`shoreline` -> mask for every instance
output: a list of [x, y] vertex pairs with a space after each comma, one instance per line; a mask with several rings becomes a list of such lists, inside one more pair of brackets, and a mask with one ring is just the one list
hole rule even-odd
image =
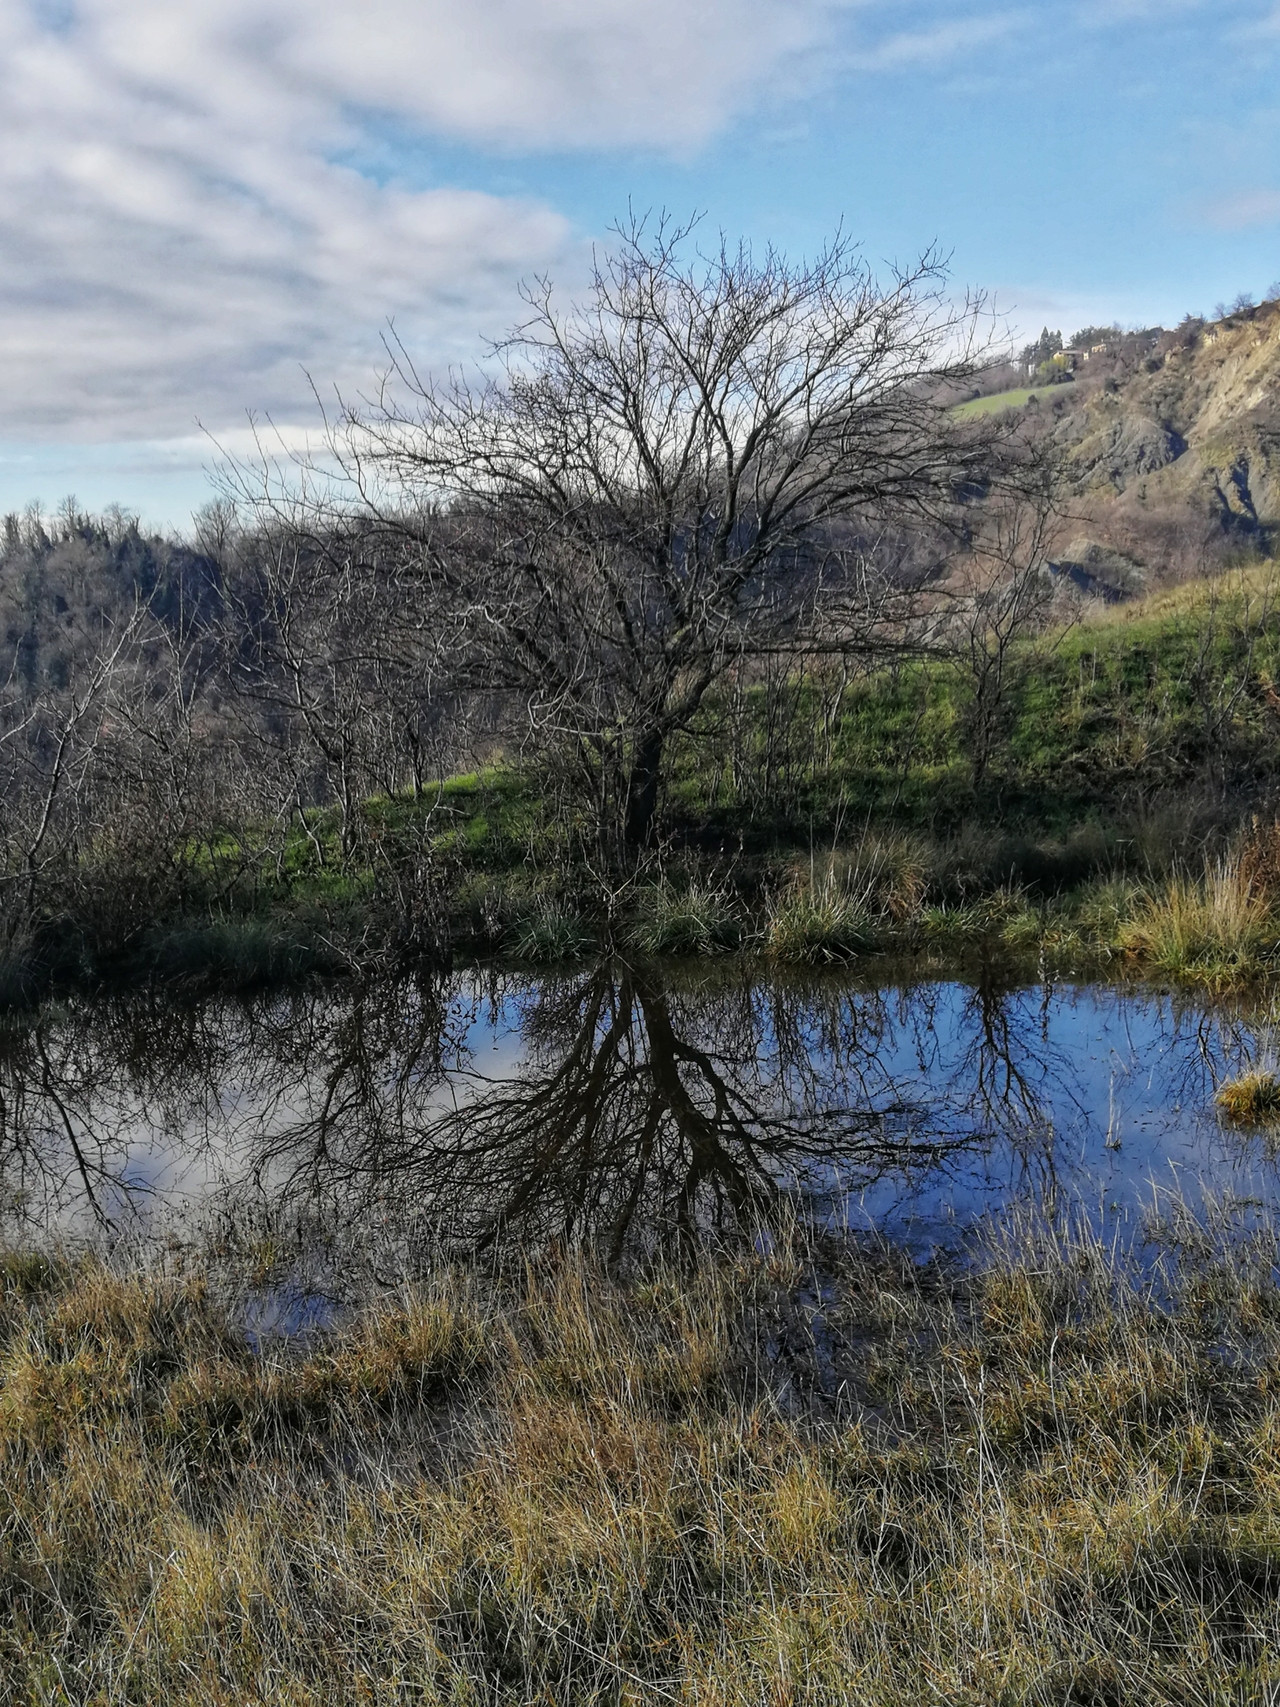
[[[267, 911], [180, 914], [157, 922], [127, 945], [94, 954], [88, 926], [47, 922], [27, 951], [0, 961], [0, 1011], [19, 1011], [59, 994], [165, 988], [196, 993], [290, 987], [313, 976], [390, 976], [474, 965], [540, 972], [607, 957], [688, 964], [733, 962], [778, 975], [794, 970], [862, 972], [883, 964], [919, 961], [942, 969], [988, 958], [1058, 977], [1159, 983], [1219, 995], [1265, 990], [1280, 974], [1280, 895], [1248, 874], [1246, 855], [1205, 858], [1198, 873], [1145, 881], [1130, 875], [1103, 875], [1064, 894], [1042, 896], [1027, 887], [1003, 885], [953, 900], [912, 897], [909, 910], [858, 871], [856, 850], [836, 854], [816, 881], [785, 865], [763, 894], [757, 882], [745, 894], [714, 874], [690, 876], [687, 866], [642, 888], [624, 910], [550, 891], [519, 891], [487, 919], [448, 909], [448, 896], [433, 900], [438, 922], [424, 940], [414, 940], [375, 907], [332, 910], [286, 904]], [[843, 857], [853, 875], [831, 876]]]

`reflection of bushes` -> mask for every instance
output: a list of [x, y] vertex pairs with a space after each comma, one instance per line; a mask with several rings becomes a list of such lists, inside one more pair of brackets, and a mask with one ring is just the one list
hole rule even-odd
[[326, 1337], [252, 1353], [205, 1277], [163, 1280], [18, 1257], [0, 1263], [0, 1456], [5, 1464], [0, 1685], [5, 1700], [332, 1701], [782, 1702], [1263, 1701], [1274, 1684], [1280, 1610], [1274, 1491], [1280, 1470], [1280, 1298], [1265, 1249], [1221, 1251], [1190, 1224], [1171, 1230], [1183, 1258], [1147, 1287], [1109, 1250], [1071, 1240], [1012, 1242], [981, 1271], [956, 1274], [827, 1245], [817, 1265], [780, 1238], [757, 1254], [613, 1282], [579, 1259], [513, 1273], [442, 1272]]

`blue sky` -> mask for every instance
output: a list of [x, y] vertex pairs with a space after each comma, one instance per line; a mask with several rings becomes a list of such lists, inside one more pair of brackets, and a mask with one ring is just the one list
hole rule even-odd
[[1042, 0], [1032, 5], [852, 0], [187, 0], [0, 0], [0, 509], [76, 494], [87, 505], [124, 502], [158, 525], [180, 525], [206, 496], [218, 445], [245, 450], [251, 414], [299, 444], [317, 421], [308, 383], [350, 394], [372, 383], [389, 319], [426, 367], [469, 359], [514, 316], [519, 277], [546, 270], [572, 293], [590, 248], [625, 206], [704, 210], [709, 225], [799, 254], [843, 223], [876, 262], [910, 258], [934, 241], [952, 254], [956, 284], [990, 290], [1017, 333], [1110, 320], [1165, 323], [1280, 279], [1280, 7], [1271, 0]]

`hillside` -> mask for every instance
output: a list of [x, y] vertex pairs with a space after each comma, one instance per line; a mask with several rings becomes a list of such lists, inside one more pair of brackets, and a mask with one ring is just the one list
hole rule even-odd
[[1069, 513], [1074, 529], [1063, 560], [1101, 590], [1127, 595], [1142, 586], [1214, 570], [1234, 557], [1263, 554], [1280, 526], [1280, 302], [1272, 301], [1211, 323], [1189, 320], [1172, 332], [1155, 331], [1123, 339], [1115, 349], [1082, 365], [1073, 382], [1040, 392], [1024, 406], [1029, 416], [1062, 452]]

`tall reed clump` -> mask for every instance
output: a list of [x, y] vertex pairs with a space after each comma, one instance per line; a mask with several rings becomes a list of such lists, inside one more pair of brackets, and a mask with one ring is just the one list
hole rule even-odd
[[796, 872], [770, 910], [765, 930], [765, 951], [775, 960], [804, 964], [837, 963], [874, 947], [886, 909], [874, 874], [850, 861], [828, 858], [822, 865]]
[[7, 1702], [442, 1702], [948, 1704], [1268, 1701], [1280, 1683], [1280, 1300], [1266, 1251], [1211, 1252], [1180, 1236], [1183, 1264], [1154, 1287], [1088, 1240], [1021, 1242], [1013, 1235], [984, 1271], [956, 1275], [834, 1245], [809, 1255], [786, 1247], [619, 1282], [572, 1258], [509, 1281], [445, 1270], [397, 1303], [368, 1309], [329, 1339], [252, 1354], [208, 1286], [13, 1256], [4, 1266], [0, 1310], [0, 1697]]
[[725, 952], [738, 947], [741, 937], [741, 924], [726, 887], [697, 880], [684, 885], [662, 882], [642, 889], [634, 899], [624, 934], [627, 945], [651, 955], [698, 956]]
[[1280, 930], [1269, 893], [1255, 881], [1240, 857], [1216, 860], [1198, 878], [1177, 873], [1159, 888], [1144, 891], [1133, 915], [1118, 928], [1118, 945], [1135, 960], [1174, 977], [1215, 985], [1263, 973], [1274, 957]]

